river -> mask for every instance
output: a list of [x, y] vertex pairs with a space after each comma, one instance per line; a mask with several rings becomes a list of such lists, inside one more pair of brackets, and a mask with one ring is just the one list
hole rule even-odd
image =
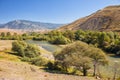
[[26, 40], [27, 44], [28, 43], [36, 44], [40, 46], [48, 51], [53, 53], [54, 52], [57, 50], [61, 49], [61, 47], [57, 45], [50, 44], [49, 42], [45, 41], [40, 41], [30, 40]]

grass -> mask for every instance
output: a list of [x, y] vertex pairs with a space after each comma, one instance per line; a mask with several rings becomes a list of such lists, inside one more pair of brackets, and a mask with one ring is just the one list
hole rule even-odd
[[15, 40], [0, 40], [0, 59], [5, 60], [16, 61], [20, 61], [19, 57], [11, 54], [8, 52], [11, 52], [12, 44], [12, 42]]
[[20, 61], [19, 57], [8, 53], [2, 52], [0, 52], [0, 59], [8, 60], [13, 61]]
[[12, 42], [15, 40], [0, 40], [0, 48], [4, 48], [9, 49], [12, 47]]

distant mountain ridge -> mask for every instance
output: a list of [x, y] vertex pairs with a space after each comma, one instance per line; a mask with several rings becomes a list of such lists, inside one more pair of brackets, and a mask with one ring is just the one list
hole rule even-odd
[[79, 19], [69, 24], [59, 28], [59, 30], [76, 30], [80, 29], [87, 30], [92, 30], [107, 31], [118, 31], [119, 33], [120, 29], [120, 5], [116, 5], [114, 6], [110, 6], [106, 7], [103, 9], [99, 10], [96, 12], [90, 15]]
[[64, 25], [65, 24], [61, 24], [47, 23], [39, 22], [24, 20], [13, 20], [15, 21], [11, 21], [5, 24], [0, 25], [0, 28], [12, 29], [23, 30], [44, 30], [51, 29], [55, 29], [59, 27]]

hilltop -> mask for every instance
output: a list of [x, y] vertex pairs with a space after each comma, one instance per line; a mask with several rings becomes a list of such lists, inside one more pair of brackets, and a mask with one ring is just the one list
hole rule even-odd
[[107, 31], [120, 31], [120, 5], [116, 5], [118, 6], [110, 6], [106, 7], [103, 9], [99, 10], [96, 12], [90, 15], [79, 19], [71, 23], [60, 28], [58, 29], [61, 30], [76, 30], [80, 29], [87, 30], [92, 30]]

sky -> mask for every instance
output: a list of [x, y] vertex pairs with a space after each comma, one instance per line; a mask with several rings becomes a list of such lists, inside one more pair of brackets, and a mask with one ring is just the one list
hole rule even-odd
[[0, 24], [1, 24], [14, 20], [28, 20], [42, 22], [59, 23], [68, 23], [73, 22], [73, 21], [78, 19], [89, 15], [107, 6], [114, 5], [118, 5], [120, 4], [120, 0], [0, 0]]

